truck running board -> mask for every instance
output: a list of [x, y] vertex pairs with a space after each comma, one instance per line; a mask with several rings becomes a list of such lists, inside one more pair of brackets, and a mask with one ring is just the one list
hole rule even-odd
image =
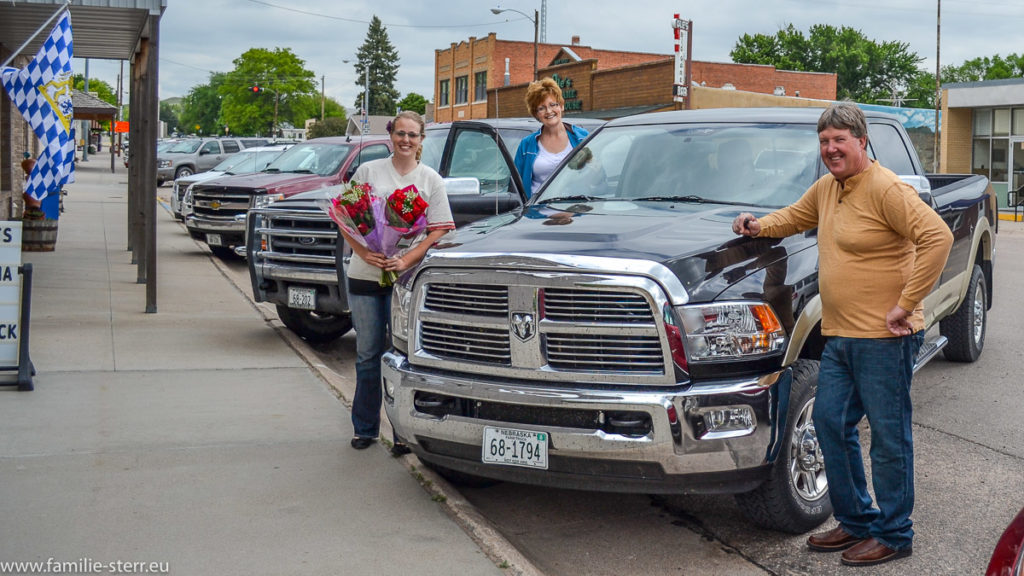
[[945, 347], [949, 340], [944, 336], [939, 335], [925, 341], [921, 347], [915, 361], [914, 370], [915, 373], [926, 364]]

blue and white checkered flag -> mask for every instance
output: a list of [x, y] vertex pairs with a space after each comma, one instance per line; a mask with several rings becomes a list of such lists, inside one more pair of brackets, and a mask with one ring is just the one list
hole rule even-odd
[[[72, 70], [73, 47], [70, 12], [65, 11], [33, 60], [22, 70], [6, 66], [0, 73], [3, 85], [11, 99], [26, 119], [42, 143], [43, 149], [30, 175], [26, 191], [32, 198], [41, 200], [49, 194], [59, 192], [73, 170], [75, 143], [71, 133], [73, 118], [72, 91], [73, 87]], [[57, 214], [46, 213], [46, 218], [57, 219]]]

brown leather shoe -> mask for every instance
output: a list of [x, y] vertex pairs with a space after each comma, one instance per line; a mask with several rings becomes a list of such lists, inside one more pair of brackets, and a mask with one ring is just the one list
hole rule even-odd
[[870, 538], [851, 548], [842, 554], [841, 561], [844, 565], [853, 566], [868, 566], [875, 565], [912, 555], [912, 547], [908, 547], [902, 550], [894, 550], [881, 543], [873, 538]]
[[862, 542], [866, 540], [865, 538], [859, 538], [848, 533], [840, 526], [827, 531], [815, 534], [809, 537], [807, 541], [808, 546], [812, 551], [827, 552], [831, 552], [843, 550]]

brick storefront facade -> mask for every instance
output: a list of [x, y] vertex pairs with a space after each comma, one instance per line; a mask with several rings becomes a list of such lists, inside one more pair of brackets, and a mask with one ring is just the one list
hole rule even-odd
[[[675, 68], [673, 55], [602, 50], [580, 45], [577, 36], [570, 45], [538, 44], [538, 77], [554, 77], [562, 86], [567, 103], [566, 113], [608, 118], [628, 113], [676, 108], [672, 95]], [[523, 102], [526, 86], [533, 78], [533, 42], [501, 41], [492, 33], [484, 38], [472, 38], [435, 53], [434, 119], [439, 122], [486, 117], [507, 117], [528, 115]], [[781, 90], [787, 96], [824, 100], [835, 100], [837, 75], [829, 73], [813, 73], [776, 70], [773, 66], [693, 61], [690, 79], [694, 85], [772, 95]], [[504, 78], [506, 57], [509, 62], [509, 82], [506, 87]], [[478, 79], [485, 79], [485, 83], [478, 88]]]

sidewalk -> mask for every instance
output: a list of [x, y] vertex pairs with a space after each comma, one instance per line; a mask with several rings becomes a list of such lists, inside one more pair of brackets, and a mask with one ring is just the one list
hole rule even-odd
[[0, 387], [0, 573], [4, 562], [153, 562], [152, 570], [184, 575], [385, 574], [505, 574], [415, 479], [383, 449], [352, 450], [350, 415], [328, 384], [280, 336], [162, 207], [158, 207], [157, 314], [145, 314], [146, 292], [127, 249], [127, 173], [119, 161], [113, 175], [105, 155], [77, 165], [75, 184], [69, 185], [55, 253], [23, 253], [34, 268], [30, 349], [36, 371], [34, 392]]

